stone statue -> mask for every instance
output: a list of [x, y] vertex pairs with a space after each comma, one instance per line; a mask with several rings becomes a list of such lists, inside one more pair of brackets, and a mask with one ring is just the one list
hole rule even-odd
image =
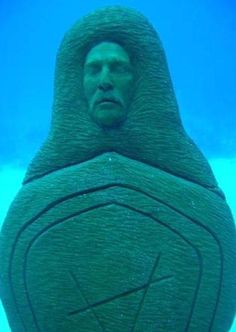
[[152, 331], [201, 331], [224, 332], [229, 330], [235, 313], [236, 299], [236, 236], [234, 223], [223, 194], [218, 187], [207, 161], [183, 129], [163, 49], [155, 31], [143, 15], [134, 10], [121, 7], [108, 7], [95, 11], [77, 22], [65, 36], [57, 57], [53, 111], [51, 130], [47, 139], [29, 167], [22, 188], [11, 206], [1, 233], [0, 279], [1, 297], [13, 332], [27, 331], [32, 332], [105, 331], [109, 332]]

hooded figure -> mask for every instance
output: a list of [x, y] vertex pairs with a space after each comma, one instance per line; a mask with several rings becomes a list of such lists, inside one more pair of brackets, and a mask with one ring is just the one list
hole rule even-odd
[[223, 194], [218, 187], [207, 161], [183, 129], [163, 49], [156, 32], [143, 15], [133, 10], [121, 7], [108, 7], [94, 12], [77, 22], [65, 36], [58, 53], [55, 78], [55, 91], [51, 129], [47, 139], [29, 167], [22, 188], [11, 206], [1, 233], [1, 296], [13, 332], [28, 331], [32, 332], [103, 331], [121, 332], [130, 331], [200, 331], [225, 332], [229, 330], [235, 313], [236, 265], [236, 244], [234, 223]]

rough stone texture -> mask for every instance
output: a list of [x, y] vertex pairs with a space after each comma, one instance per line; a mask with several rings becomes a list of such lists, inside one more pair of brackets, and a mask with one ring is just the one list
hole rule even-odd
[[[236, 266], [236, 244], [235, 229], [231, 214], [207, 162], [182, 127], [164, 53], [156, 32], [141, 14], [129, 9], [118, 7], [110, 7], [92, 13], [75, 24], [65, 37], [58, 54], [56, 72], [54, 106], [51, 130], [48, 138], [30, 165], [22, 188], [11, 206], [1, 234], [1, 258], [0, 281], [1, 295], [8, 317], [13, 332], [27, 331], [32, 332], [102, 331], [113, 332], [200, 331], [225, 332], [229, 330], [235, 312]], [[83, 66], [85, 55], [92, 46], [104, 40], [120, 43], [130, 55], [135, 67], [136, 83], [134, 99], [126, 122], [119, 128], [104, 130], [91, 121], [83, 94], [82, 83]]]

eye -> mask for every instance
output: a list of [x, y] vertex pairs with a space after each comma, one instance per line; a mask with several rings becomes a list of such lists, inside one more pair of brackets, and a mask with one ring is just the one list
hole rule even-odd
[[98, 64], [89, 64], [85, 66], [85, 74], [92, 75], [92, 76], [98, 74], [101, 70], [101, 66]]
[[129, 64], [121, 62], [117, 62], [111, 65], [112, 69], [111, 67], [112, 72], [119, 74], [127, 74], [131, 72], [131, 68]]

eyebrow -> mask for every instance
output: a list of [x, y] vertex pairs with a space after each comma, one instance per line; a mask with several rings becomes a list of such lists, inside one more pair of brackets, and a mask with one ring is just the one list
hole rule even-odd
[[[99, 64], [103, 63], [104, 60], [99, 59], [95, 59], [95, 60], [86, 61], [85, 64], [85, 66], [90, 66]], [[116, 63], [121, 63], [128, 64], [126, 63], [130, 64], [130, 60], [128, 61], [125, 60], [127, 59], [121, 59], [116, 57], [112, 57], [114, 58], [111, 58], [109, 62]]]

